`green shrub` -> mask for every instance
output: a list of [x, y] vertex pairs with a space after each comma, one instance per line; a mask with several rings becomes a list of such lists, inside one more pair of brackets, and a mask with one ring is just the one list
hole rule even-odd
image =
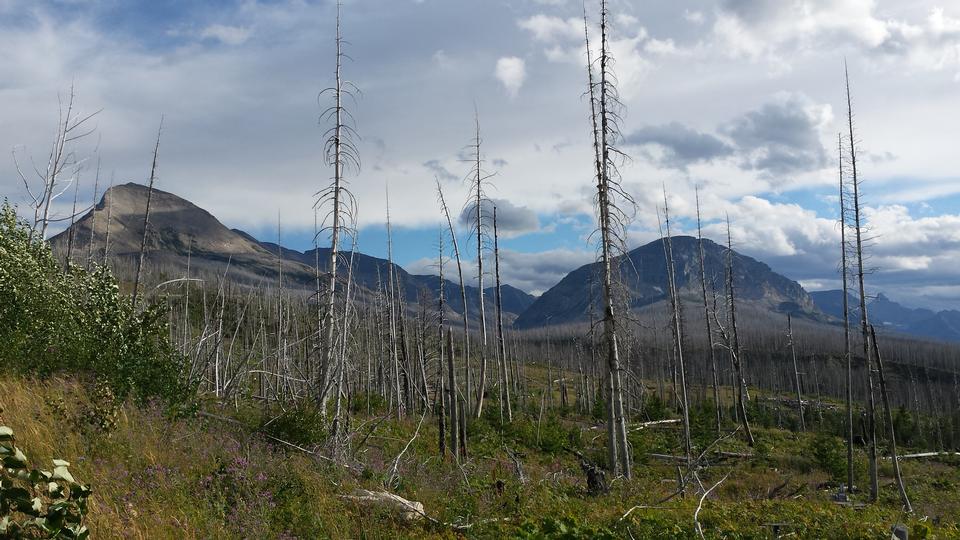
[[27, 456], [16, 446], [12, 428], [0, 425], [0, 538], [69, 538], [84, 539], [89, 536], [89, 532], [82, 522], [87, 512], [87, 500], [91, 493], [89, 489], [75, 481], [68, 469], [69, 463], [62, 460], [53, 460], [53, 471], [29, 469]]
[[810, 454], [817, 466], [829, 473], [834, 480], [842, 480], [846, 474], [846, 456], [845, 443], [840, 439], [834, 436], [820, 433], [811, 442], [809, 448]]
[[309, 402], [300, 402], [293, 407], [280, 412], [276, 417], [266, 419], [260, 426], [259, 431], [280, 440], [301, 446], [308, 447], [321, 444], [326, 440], [328, 434], [323, 416], [318, 408]]
[[107, 268], [96, 266], [89, 272], [74, 264], [65, 272], [52, 253], [48, 243], [35, 237], [27, 224], [19, 221], [13, 208], [5, 202], [0, 211], [0, 340], [4, 345], [0, 350], [0, 370], [45, 376], [60, 372], [91, 374], [108, 384], [119, 401], [131, 395], [141, 400], [157, 397], [178, 402], [189, 395], [182, 374], [185, 363], [169, 343], [165, 312], [160, 305], [149, 306], [142, 311], [135, 311], [127, 297], [121, 294], [118, 283]]

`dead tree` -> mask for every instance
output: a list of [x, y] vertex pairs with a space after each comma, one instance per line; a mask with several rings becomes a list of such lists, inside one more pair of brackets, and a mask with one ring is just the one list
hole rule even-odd
[[801, 431], [806, 431], [801, 390], [800, 373], [798, 367], [794, 337], [792, 326], [792, 317], [789, 313], [787, 316], [788, 328], [788, 344], [791, 354], [793, 363], [795, 391], [797, 399], [797, 409]]
[[695, 191], [697, 216], [698, 250], [700, 273], [700, 281], [706, 329], [706, 333], [714, 396], [717, 435], [721, 436], [721, 406], [719, 386], [719, 376], [717, 366], [714, 339], [707, 296], [704, 246], [703, 241], [700, 208], [699, 187]]
[[15, 167], [30, 199], [30, 205], [34, 212], [33, 227], [30, 234], [31, 240], [39, 228], [40, 239], [46, 241], [49, 224], [57, 220], [51, 217], [52, 206], [55, 200], [65, 193], [76, 180], [75, 176], [64, 177], [64, 173], [69, 170], [78, 171], [83, 159], [79, 158], [73, 148], [77, 142], [93, 133], [94, 128], [87, 129], [87, 123], [98, 114], [100, 110], [88, 115], [79, 114], [75, 109], [75, 90], [72, 84], [65, 104], [60, 100], [56, 133], [44, 169], [34, 167], [34, 172], [40, 185], [39, 191], [35, 194], [31, 186], [31, 182], [20, 166], [15, 149], [13, 155]]
[[861, 210], [856, 154], [857, 150], [857, 142], [855, 136], [849, 78], [845, 62], [846, 95], [848, 108], [849, 152], [852, 176], [851, 181], [853, 197], [855, 243], [855, 253], [859, 294], [860, 321], [862, 338], [862, 350], [867, 365], [868, 401], [868, 449], [870, 484], [870, 501], [876, 501], [878, 497], [877, 445], [876, 436], [876, 417], [873, 378], [873, 366], [872, 351], [870, 345], [868, 313], [866, 307], [866, 297], [864, 281], [865, 272], [864, 267], [864, 243], [862, 231]]
[[392, 399], [395, 399], [396, 411], [398, 420], [402, 418], [403, 412], [403, 403], [400, 386], [400, 374], [397, 342], [398, 338], [398, 329], [397, 316], [403, 314], [396, 308], [398, 303], [394, 267], [392, 255], [392, 230], [389, 211], [389, 197], [387, 193], [387, 219], [386, 224], [388, 248], [388, 258], [387, 275], [388, 283], [389, 325], [390, 353], [391, 358], [393, 379], [392, 383], [393, 389]]
[[882, 401], [883, 403], [888, 431], [891, 459], [904, 511], [909, 513], [913, 511], [910, 501], [906, 492], [900, 468], [897, 450], [895, 429], [892, 412], [889, 402], [888, 394], [884, 374], [882, 358], [876, 338], [876, 334], [873, 325], [870, 325], [870, 331], [877, 368], [879, 382]]
[[97, 212], [96, 210], [97, 200], [99, 193], [99, 183], [101, 168], [101, 163], [98, 155], [93, 195], [93, 210], [91, 213], [91, 226], [88, 239], [87, 254], [87, 259], [85, 267], [88, 271], [91, 269], [93, 263], [94, 243], [97, 221]]
[[602, 270], [604, 311], [603, 320], [603, 336], [606, 352], [610, 398], [609, 420], [611, 428], [608, 441], [609, 465], [614, 474], [622, 474], [629, 480], [632, 476], [629, 447], [627, 442], [618, 335], [618, 319], [615, 313], [614, 279], [613, 272], [615, 250], [624, 243], [622, 234], [626, 217], [620, 204], [631, 204], [633, 199], [620, 188], [616, 159], [622, 155], [616, 148], [615, 144], [619, 137], [618, 111], [621, 107], [615, 86], [611, 55], [608, 40], [608, 12], [606, 0], [601, 0], [601, 44], [599, 62], [599, 84], [594, 86], [592, 61], [589, 56], [589, 35], [587, 40], [589, 83], [588, 91], [591, 102], [597, 189], [598, 227], [600, 235], [600, 261]]
[[342, 229], [348, 217], [355, 214], [356, 203], [346, 184], [345, 173], [348, 169], [359, 170], [360, 164], [359, 153], [355, 144], [356, 132], [352, 126], [353, 117], [345, 108], [345, 98], [352, 98], [357, 87], [344, 79], [342, 74], [343, 62], [347, 57], [343, 51], [344, 41], [341, 30], [341, 3], [337, 2], [335, 45], [335, 85], [321, 91], [321, 96], [330, 93], [334, 103], [321, 114], [321, 121], [333, 125], [327, 130], [324, 151], [326, 163], [333, 168], [333, 176], [330, 185], [315, 194], [314, 208], [329, 205], [330, 209], [323, 221], [330, 233], [330, 252], [326, 295], [321, 330], [321, 362], [317, 386], [317, 402], [322, 411], [326, 411], [330, 385], [330, 370], [335, 352], [335, 325], [334, 316], [337, 297], [337, 279]]
[[499, 358], [498, 362], [500, 373], [500, 379], [499, 383], [500, 393], [501, 422], [505, 408], [507, 421], [512, 423], [512, 410], [510, 394], [509, 374], [507, 365], [505, 339], [503, 325], [501, 280], [498, 236], [497, 209], [494, 205], [493, 212], [494, 250], [495, 262], [496, 297], [496, 312], [499, 352]]
[[163, 116], [161, 116], [157, 137], [154, 150], [149, 180], [147, 197], [143, 223], [143, 229], [134, 284], [132, 299], [132, 306], [135, 311], [137, 304], [143, 265], [146, 247], [149, 223], [149, 218], [154, 185], [156, 176], [157, 159], [163, 124]]
[[484, 275], [483, 264], [483, 207], [486, 200], [483, 190], [483, 185], [490, 176], [484, 172], [481, 150], [482, 141], [479, 120], [479, 114], [475, 112], [475, 136], [472, 146], [474, 151], [473, 162], [473, 167], [470, 174], [470, 182], [473, 200], [477, 253], [477, 276], [480, 323], [480, 368], [477, 389], [475, 416], [480, 419], [482, 413], [486, 383], [487, 353], [487, 336], [483, 280]]
[[64, 270], [65, 272], [69, 271], [69, 267], [73, 258], [73, 254], [76, 237], [76, 231], [74, 226], [76, 222], [78, 197], [79, 193], [80, 177], [80, 172], [78, 168], [75, 174], [74, 179], [74, 194], [72, 208], [70, 218], [70, 224], [68, 228], [68, 245]]
[[736, 316], [736, 304], [734, 280], [734, 257], [732, 247], [732, 238], [729, 217], [727, 215], [727, 256], [726, 273], [728, 304], [730, 318], [729, 322], [731, 338], [729, 342], [729, 348], [735, 371], [737, 390], [737, 405], [738, 415], [749, 445], [753, 446], [755, 442], [750, 426], [745, 405], [747, 390], [744, 376], [742, 350], [739, 337], [739, 331]]
[[844, 332], [844, 358], [846, 379], [845, 384], [847, 434], [847, 491], [853, 490], [854, 481], [853, 450], [852, 358], [849, 309], [847, 245], [846, 235], [847, 225], [847, 210], [845, 202], [845, 193], [843, 167], [843, 147], [842, 134], [838, 133], [839, 198], [840, 206], [841, 257], [842, 301]]
[[340, 343], [340, 353], [335, 366], [337, 379], [335, 385], [335, 400], [334, 415], [331, 430], [331, 437], [338, 452], [343, 450], [345, 442], [342, 437], [341, 428], [343, 421], [342, 417], [349, 413], [344, 409], [342, 401], [344, 382], [347, 369], [347, 353], [348, 349], [353, 282], [354, 262], [358, 247], [355, 223], [351, 229], [352, 233], [351, 240], [351, 249], [349, 258], [342, 326], [339, 337]]
[[[107, 268], [109, 250], [109, 246], [112, 218], [113, 198], [111, 195], [106, 202], [107, 204], [107, 221], [105, 231], [102, 265]], [[112, 173], [110, 185], [104, 196], [107, 200], [107, 194], [110, 194], [114, 184], [114, 177]]]
[[689, 413], [689, 404], [687, 392], [686, 375], [683, 351], [683, 339], [680, 301], [676, 284], [675, 269], [672, 247], [670, 219], [666, 192], [664, 188], [664, 211], [666, 230], [666, 235], [663, 241], [667, 269], [668, 287], [671, 306], [671, 328], [673, 336], [677, 368], [679, 375], [681, 391], [680, 396], [683, 421], [685, 455], [689, 463], [692, 458]]
[[[466, 379], [467, 394], [469, 394], [470, 383], [469, 356], [469, 331], [465, 283], [463, 277], [462, 262], [455, 229], [444, 197], [439, 179], [436, 179], [438, 197], [443, 212], [446, 218], [457, 267], [458, 276], [462, 305], [462, 319], [464, 338], [464, 355], [466, 366]], [[456, 434], [458, 419], [456, 405], [459, 393], [455, 380], [455, 374], [453, 358], [454, 353], [451, 333], [449, 360], [449, 383], [451, 395], [451, 404], [450, 408], [452, 417], [451, 428]], [[457, 446], [454, 442], [454, 454], [456, 455]]]

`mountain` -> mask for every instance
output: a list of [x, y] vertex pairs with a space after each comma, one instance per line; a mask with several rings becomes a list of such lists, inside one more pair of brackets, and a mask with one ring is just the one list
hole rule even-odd
[[[228, 279], [247, 284], [276, 284], [279, 271], [277, 252], [281, 252], [284, 287], [315, 291], [318, 250], [321, 271], [326, 271], [329, 265], [330, 248], [301, 252], [258, 240], [244, 231], [227, 228], [207, 211], [176, 195], [155, 189], [151, 201], [150, 229], [147, 238], [147, 270], [167, 277], [184, 275], [189, 260], [192, 275], [222, 275], [229, 265]], [[110, 188], [95, 207], [70, 228], [51, 239], [54, 250], [61, 254], [67, 251], [71, 229], [74, 235], [74, 258], [83, 259], [86, 255], [95, 216], [97, 221], [92, 241], [100, 258], [106, 237], [108, 216], [110, 214], [109, 251], [111, 261], [130, 272], [139, 254], [148, 189], [143, 185], [129, 183]], [[387, 279], [390, 262], [357, 252], [354, 261], [354, 280], [365, 292], [371, 294]], [[412, 275], [398, 265], [393, 265], [398, 285], [408, 305], [416, 304], [421, 290], [425, 289], [435, 299], [440, 289], [440, 277], [429, 275]], [[509, 322], [533, 303], [535, 297], [504, 283], [502, 290], [505, 319]], [[444, 279], [445, 294], [449, 308], [462, 314], [463, 305], [458, 284]], [[472, 315], [479, 313], [479, 295], [476, 288], [467, 286], [467, 312]], [[484, 289], [485, 306], [493, 314], [495, 294], [494, 287]]]
[[[783, 313], [796, 313], [813, 318], [822, 317], [811, 298], [799, 284], [773, 271], [764, 263], [733, 251], [734, 285], [739, 301], [765, 310]], [[588, 321], [591, 301], [596, 302], [602, 296], [599, 288], [600, 264], [594, 262], [576, 269], [536, 300], [514, 323], [517, 328], [527, 328], [558, 324]], [[656, 240], [615, 259], [621, 281], [628, 290], [632, 310], [668, 300], [667, 269], [663, 240]], [[671, 237], [679, 296], [685, 301], [701, 303], [699, 250], [698, 239], [688, 236]], [[704, 239], [704, 264], [709, 287], [722, 292], [724, 285], [726, 248], [712, 241]]]
[[928, 319], [911, 325], [906, 329], [906, 333], [946, 341], [955, 341], [960, 342], [960, 311], [954, 310], [945, 310], [936, 313]]
[[[881, 293], [867, 303], [867, 311], [871, 322], [879, 327], [908, 335], [948, 341], [960, 341], [960, 311], [948, 310], [937, 312], [922, 308], [910, 308], [891, 300], [885, 295]], [[818, 308], [825, 313], [837, 319], [842, 319], [843, 314], [842, 301], [842, 291], [837, 290], [811, 292], [810, 294]], [[859, 307], [858, 296], [848, 292], [848, 297], [851, 319], [855, 324], [858, 319]]]

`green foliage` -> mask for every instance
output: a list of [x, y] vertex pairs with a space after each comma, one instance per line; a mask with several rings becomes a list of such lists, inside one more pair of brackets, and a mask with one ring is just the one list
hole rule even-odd
[[277, 415], [271, 418], [266, 418], [259, 427], [260, 431], [272, 437], [301, 446], [308, 447], [320, 444], [326, 440], [328, 434], [325, 428], [326, 424], [319, 409], [309, 402], [300, 402], [293, 407], [282, 411]]
[[560, 518], [552, 517], [546, 517], [536, 521], [525, 521], [512, 537], [525, 540], [576, 540], [587, 539], [610, 540], [620, 537], [605, 527], [597, 527], [578, 522], [575, 517], [565, 516]]
[[178, 401], [188, 395], [182, 376], [184, 363], [169, 343], [164, 311], [160, 305], [151, 306], [141, 312], [135, 312], [129, 299], [120, 292], [118, 283], [107, 268], [96, 266], [89, 272], [74, 264], [65, 272], [52, 253], [49, 244], [36, 237], [27, 224], [18, 221], [15, 211], [7, 202], [0, 209], [0, 341], [5, 345], [0, 350], [0, 369], [43, 376], [61, 372], [91, 373], [110, 386], [117, 399], [121, 401], [131, 394], [140, 400], [155, 397]]
[[33, 538], [67, 538], [86, 539], [90, 533], [82, 523], [87, 510], [87, 500], [91, 492], [87, 487], [75, 481], [68, 468], [70, 463], [57, 459], [53, 460], [53, 471], [29, 469], [26, 455], [15, 444], [13, 429], [0, 425], [0, 539]]
[[809, 449], [810, 455], [819, 468], [829, 473], [834, 480], [842, 480], [846, 474], [846, 456], [845, 443], [839, 438], [826, 434], [818, 433], [814, 439], [809, 443]]

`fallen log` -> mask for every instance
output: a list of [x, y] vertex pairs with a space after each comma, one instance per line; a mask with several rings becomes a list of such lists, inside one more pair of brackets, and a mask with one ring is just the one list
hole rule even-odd
[[[898, 456], [898, 460], [908, 459], [925, 458], [930, 457], [953, 456], [960, 456], [960, 452], [924, 452], [922, 453], [906, 454]], [[890, 456], [883, 456], [883, 459], [890, 459]]]
[[364, 504], [382, 507], [395, 511], [406, 521], [413, 521], [421, 519], [426, 516], [423, 504], [416, 501], [411, 501], [397, 495], [387, 492], [376, 492], [363, 489], [356, 489], [352, 495], [340, 495], [341, 498], [358, 502]]

